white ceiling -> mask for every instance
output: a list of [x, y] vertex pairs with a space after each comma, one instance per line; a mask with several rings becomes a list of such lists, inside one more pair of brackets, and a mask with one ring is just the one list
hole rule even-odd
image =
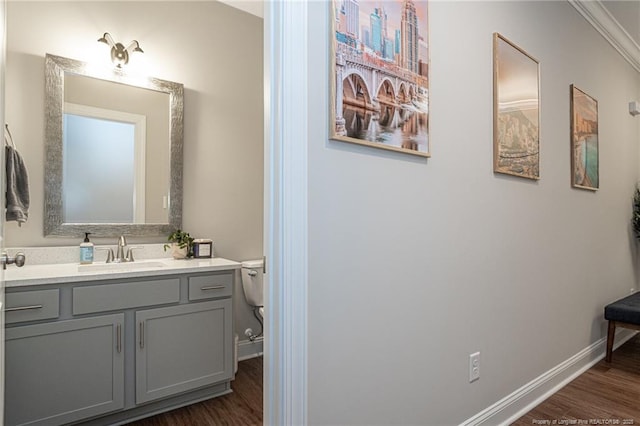
[[263, 18], [264, 14], [264, 5], [263, 0], [219, 0], [219, 1], [243, 11], [254, 15]]

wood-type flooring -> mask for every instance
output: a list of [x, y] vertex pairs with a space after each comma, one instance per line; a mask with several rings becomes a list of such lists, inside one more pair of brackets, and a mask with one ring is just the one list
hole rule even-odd
[[[602, 360], [512, 424], [517, 426], [532, 425], [640, 425], [640, 333], [615, 351], [612, 363], [608, 364]], [[233, 393], [138, 421], [129, 424], [133, 426], [243, 426], [262, 425], [262, 412], [263, 396], [262, 392], [263, 362], [261, 357], [240, 362], [236, 378], [232, 383]]]
[[263, 415], [263, 357], [240, 361], [235, 380], [231, 384], [233, 392], [229, 394], [134, 422], [128, 424], [132, 426], [247, 426], [262, 425]]
[[602, 360], [522, 417], [512, 424], [517, 425], [640, 425], [640, 333], [613, 352], [613, 361], [609, 364]]

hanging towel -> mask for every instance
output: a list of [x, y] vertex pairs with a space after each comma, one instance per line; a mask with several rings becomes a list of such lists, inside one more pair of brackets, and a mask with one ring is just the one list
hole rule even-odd
[[6, 187], [6, 221], [17, 221], [19, 225], [27, 221], [30, 197], [29, 196], [29, 188], [27, 170], [22, 158], [16, 149], [12, 146], [5, 144]]

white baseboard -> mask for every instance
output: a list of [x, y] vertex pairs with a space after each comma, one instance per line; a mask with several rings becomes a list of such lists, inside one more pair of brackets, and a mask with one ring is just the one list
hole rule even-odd
[[[602, 338], [558, 365], [544, 373], [504, 398], [463, 422], [460, 426], [471, 426], [487, 424], [496, 425], [507, 425], [512, 423], [559, 390], [564, 386], [604, 358], [606, 349], [606, 338]], [[638, 332], [628, 329], [617, 329], [614, 350], [634, 336]]]
[[261, 356], [263, 355], [264, 337], [258, 337], [254, 341], [246, 340], [242, 340], [238, 342], [238, 360], [241, 361]]

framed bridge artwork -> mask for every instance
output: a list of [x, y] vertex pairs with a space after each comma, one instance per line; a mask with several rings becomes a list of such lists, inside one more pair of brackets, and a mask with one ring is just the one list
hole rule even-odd
[[596, 191], [599, 187], [599, 151], [598, 128], [598, 104], [596, 100], [575, 86], [571, 85], [571, 157], [572, 187]]
[[494, 33], [493, 47], [494, 57], [494, 150], [493, 167], [495, 172], [537, 180], [540, 176], [539, 165], [539, 135], [540, 131], [539, 108], [539, 64], [537, 60], [498, 33]]
[[430, 157], [429, 134], [429, 59], [428, 0], [332, 0], [332, 52], [330, 135], [332, 139], [426, 157]]

